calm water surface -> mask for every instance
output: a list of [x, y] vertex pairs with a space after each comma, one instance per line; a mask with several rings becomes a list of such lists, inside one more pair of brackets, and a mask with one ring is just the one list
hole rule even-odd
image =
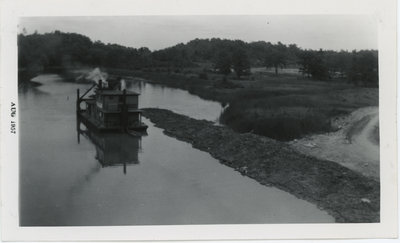
[[[210, 224], [262, 223], [288, 223], [333, 222], [333, 218], [313, 205], [278, 189], [263, 186], [223, 165], [206, 153], [195, 149], [189, 144], [164, 135], [161, 129], [154, 127], [150, 121], [144, 120], [149, 126], [148, 135], [140, 138], [127, 135], [101, 134], [91, 131], [80, 125], [79, 142], [76, 126], [75, 108], [76, 88], [86, 89], [89, 85], [65, 83], [56, 75], [41, 75], [34, 80], [44, 84], [19, 95], [20, 124], [20, 224], [27, 226], [117, 225]], [[165, 108], [200, 119], [216, 120], [222, 108], [218, 103], [206, 101], [183, 91], [142, 83], [140, 88], [134, 85], [129, 88], [142, 92], [140, 106]]]
[[218, 122], [220, 116], [224, 108], [222, 106], [219, 102], [210, 101], [202, 99], [199, 97], [191, 94], [185, 90], [167, 87], [161, 85], [144, 82], [143, 79], [133, 78], [135, 79], [127, 79], [127, 88], [140, 93], [140, 107], [150, 107], [168, 109], [177, 113], [182, 114], [197, 119], [203, 119], [211, 121]]

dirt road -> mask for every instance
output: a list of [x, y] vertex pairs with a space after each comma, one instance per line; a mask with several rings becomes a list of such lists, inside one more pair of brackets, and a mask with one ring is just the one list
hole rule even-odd
[[304, 154], [310, 155], [321, 159], [333, 161], [355, 171], [359, 172], [364, 175], [379, 181], [379, 112], [378, 107], [366, 107], [357, 110], [347, 116], [335, 119], [332, 124], [340, 129], [336, 132], [311, 136], [302, 139], [288, 142], [294, 149]]

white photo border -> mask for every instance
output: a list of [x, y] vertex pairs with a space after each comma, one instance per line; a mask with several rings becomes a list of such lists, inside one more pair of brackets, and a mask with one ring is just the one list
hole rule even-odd
[[[3, 0], [0, 4], [1, 12], [0, 17], [1, 31], [0, 40], [1, 114], [1, 167], [2, 239], [9, 241], [109, 241], [134, 240], [140, 241], [157, 240], [249, 240], [272, 239], [309, 239], [392, 238], [397, 237], [397, 125], [396, 120], [397, 85], [396, 81], [397, 75], [396, 11], [397, 7], [395, 0], [284, 0], [277, 1], [269, 0], [171, 0], [56, 0]], [[174, 226], [68, 227], [20, 227], [18, 207], [19, 176], [18, 163], [19, 159], [18, 140], [19, 129], [17, 124], [17, 135], [10, 133], [10, 122], [14, 119], [10, 115], [10, 105], [12, 101], [18, 105], [17, 80], [17, 43], [18, 19], [22, 17], [43, 16], [119, 16], [142, 15], [300, 15], [316, 14], [323, 15], [374, 15], [378, 21], [379, 75], [380, 85], [379, 92], [381, 185], [381, 222], [365, 224], [273, 224], [243, 225], [196, 225]]]

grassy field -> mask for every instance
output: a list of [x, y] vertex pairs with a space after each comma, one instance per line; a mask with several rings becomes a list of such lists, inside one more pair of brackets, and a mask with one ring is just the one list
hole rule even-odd
[[224, 80], [223, 76], [215, 73], [192, 69], [188, 70], [182, 70], [178, 73], [174, 72], [152, 71], [134, 71], [107, 69], [108, 74], [119, 76], [134, 76], [143, 78], [152, 82], [178, 88], [184, 89], [203, 98], [218, 101], [229, 106], [221, 116], [221, 122], [239, 132], [251, 132], [283, 141], [287, 141], [310, 134], [328, 132], [335, 129], [331, 124], [331, 119], [339, 115], [347, 114], [356, 109], [361, 107], [378, 105], [378, 88], [371, 88], [357, 87], [344, 81], [339, 80], [319, 81], [306, 79], [292, 71], [288, 72], [281, 71], [281, 75], [277, 75], [257, 69], [248, 76], [238, 79], [233, 73]]
[[299, 79], [288, 76], [276, 78], [260, 78], [260, 80], [247, 84], [241, 84], [246, 87], [242, 92], [238, 93], [237, 99], [232, 100], [229, 107], [223, 114], [221, 118], [222, 122], [227, 124], [239, 132], [252, 132], [274, 138], [280, 140], [289, 140], [301, 137], [307, 134], [332, 131], [335, 128], [331, 126], [331, 119], [336, 116], [349, 113], [355, 109], [366, 106], [378, 105], [378, 89], [354, 87], [351, 85], [344, 83], [322, 82]]

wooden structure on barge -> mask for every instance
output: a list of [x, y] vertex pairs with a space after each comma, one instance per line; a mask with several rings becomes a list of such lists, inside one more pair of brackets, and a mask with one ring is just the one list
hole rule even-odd
[[[139, 93], [123, 90], [116, 90], [102, 87], [102, 83], [100, 80], [98, 85], [94, 85], [81, 96], [78, 88], [77, 93], [77, 116], [90, 125], [101, 131], [127, 131], [131, 130], [136, 131], [146, 131], [148, 126], [143, 123], [141, 119], [142, 110], [138, 109], [138, 100]], [[92, 89], [97, 86], [96, 93], [88, 98], [83, 98]], [[83, 110], [81, 106], [82, 101], [87, 105]]]

